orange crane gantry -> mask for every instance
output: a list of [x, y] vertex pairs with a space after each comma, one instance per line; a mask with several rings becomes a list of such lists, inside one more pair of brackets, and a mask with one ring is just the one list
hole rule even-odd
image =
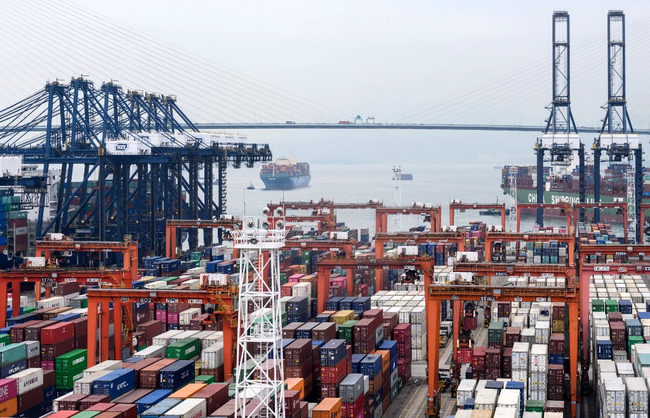
[[282, 208], [286, 211], [290, 209], [295, 210], [310, 210], [329, 209], [332, 211], [338, 209], [375, 209], [383, 207], [383, 203], [372, 200], [362, 203], [338, 203], [321, 198], [319, 201], [287, 201], [276, 203], [269, 202], [267, 206], [272, 214], [277, 208]]
[[506, 232], [487, 232], [485, 239], [485, 260], [490, 262], [492, 254], [492, 246], [495, 242], [502, 241], [510, 242], [519, 241], [526, 241], [524, 242], [537, 241], [546, 242], [551, 241], [566, 242], [568, 247], [567, 259], [570, 266], [574, 266], [575, 239], [572, 234], [538, 233]]
[[177, 248], [177, 228], [188, 229], [216, 229], [214, 228], [232, 229], [243, 226], [241, 220], [234, 218], [229, 219], [224, 218], [216, 220], [197, 220], [175, 219], [166, 221], [166, 256], [172, 258], [176, 252]]
[[[425, 232], [420, 232], [408, 233], [404, 232], [390, 233], [378, 233], [375, 237], [375, 259], [384, 259], [384, 245], [390, 241], [398, 243], [412, 243], [416, 245], [422, 243], [436, 242], [447, 243], [458, 243], [458, 251], [464, 251], [464, 238], [462, 232]], [[376, 290], [383, 290], [383, 271], [378, 271], [376, 277]]]
[[289, 223], [318, 222], [318, 232], [321, 233], [327, 231], [336, 231], [337, 227], [336, 215], [333, 212], [328, 214], [302, 215], [286, 215], [282, 217], [269, 217], [269, 221], [271, 228], [275, 228], [278, 221], [283, 220]]
[[440, 232], [442, 224], [441, 219], [442, 209], [441, 211], [441, 206], [411, 205], [413, 206], [395, 206], [376, 208], [376, 227], [375, 234], [388, 232], [388, 215], [396, 215], [400, 214], [405, 215], [422, 215], [429, 216], [430, 220], [430, 227], [432, 232]]
[[332, 258], [336, 258], [338, 254], [342, 252], [345, 254], [345, 258], [353, 258], [355, 241], [353, 240], [326, 240], [304, 239], [286, 239], [283, 249], [317, 250], [322, 251], [329, 251]]
[[[542, 300], [567, 303], [569, 308], [569, 348], [571, 385], [570, 394], [572, 405], [572, 416], [575, 417], [577, 397], [578, 311], [578, 289], [574, 287], [548, 288], [501, 286], [471, 284], [467, 285], [445, 284], [433, 285], [429, 275], [425, 275], [425, 280], [427, 328], [427, 332], [430, 339], [435, 339], [427, 344], [428, 348], [427, 358], [429, 367], [427, 416], [439, 416], [440, 408], [440, 393], [438, 385], [439, 356], [440, 310], [441, 301], [453, 300], [454, 304], [454, 343], [458, 337], [457, 330], [460, 319], [461, 305], [462, 301], [526, 301], [533, 302]], [[566, 274], [570, 276], [572, 269], [565, 268]], [[567, 285], [573, 281], [567, 276]]]
[[500, 211], [501, 219], [501, 225], [504, 231], [506, 227], [506, 207], [505, 202], [501, 203], [472, 203], [456, 202], [452, 201], [449, 205], [449, 225], [455, 225], [455, 211], [459, 209], [462, 213], [467, 210], [488, 210], [492, 209]]
[[357, 269], [401, 269], [412, 268], [422, 270], [430, 283], [434, 268], [434, 263], [432, 259], [410, 258], [399, 258], [395, 259], [391, 258], [375, 259], [370, 258], [368, 259], [325, 259], [318, 263], [318, 273], [317, 277], [318, 289], [318, 314], [322, 313], [325, 309], [330, 287], [329, 282], [331, 271], [333, 269], [346, 269], [347, 285], [348, 292], [353, 292], [353, 283], [354, 271]]
[[571, 214], [572, 216], [572, 208], [570, 203], [566, 202], [560, 202], [556, 203], [517, 203], [517, 226], [516, 231], [520, 233], [521, 215], [521, 211], [529, 209], [559, 209], [564, 212], [564, 214], [566, 217], [566, 226], [567, 230], [570, 230], [572, 223]]
[[[97, 354], [96, 350], [97, 330], [100, 326], [100, 361], [108, 360], [109, 338], [109, 325], [110, 319], [108, 312], [111, 302], [113, 307], [114, 329], [114, 340], [116, 360], [121, 360], [121, 351], [117, 348], [123, 346], [122, 319], [123, 315], [123, 309], [133, 302], [146, 303], [186, 303], [199, 305], [210, 304], [214, 305], [216, 314], [220, 315], [223, 320], [224, 360], [224, 376], [231, 376], [233, 366], [233, 348], [235, 344], [237, 329], [237, 310], [233, 307], [233, 303], [236, 299], [236, 287], [225, 287], [221, 288], [210, 288], [199, 291], [185, 290], [151, 290], [121, 289], [88, 289], [88, 368], [96, 363]], [[98, 319], [101, 312], [101, 320]]]
[[[579, 209], [601, 209], [608, 208], [619, 209], [622, 211], [624, 231], [624, 237], [627, 241], [627, 230], [628, 228], [626, 220], [627, 218], [627, 203], [623, 202], [610, 202], [604, 203], [573, 203], [573, 217], [574, 233], [577, 233], [577, 225], [579, 217], [578, 213]], [[642, 216], [643, 214], [643, 203], [642, 205]]]
[[[9, 284], [11, 284], [12, 294], [12, 306], [16, 306], [20, 307], [20, 283], [34, 283], [35, 289], [35, 300], [39, 302], [41, 293], [41, 283], [50, 281], [54, 283], [66, 282], [71, 280], [83, 284], [109, 283], [115, 285], [119, 285], [131, 279], [131, 271], [122, 269], [110, 269], [98, 270], [94, 269], [78, 270], [44, 267], [42, 268], [17, 269], [0, 271], [0, 294], [6, 295]], [[0, 297], [0, 324], [6, 324], [7, 306], [7, 299]], [[51, 294], [51, 287], [45, 287], [46, 298], [49, 298]], [[20, 309], [13, 309], [12, 316], [18, 316], [20, 313]]]
[[130, 272], [130, 275], [124, 275], [124, 286], [128, 288], [132, 287], [132, 282], [137, 280], [138, 268], [138, 246], [137, 241], [79, 241], [63, 239], [65, 240], [44, 240], [36, 241], [35, 246], [35, 255], [45, 257], [47, 263], [51, 258], [52, 251], [60, 252], [64, 251], [87, 252], [113, 252], [122, 254], [123, 268], [125, 272]]

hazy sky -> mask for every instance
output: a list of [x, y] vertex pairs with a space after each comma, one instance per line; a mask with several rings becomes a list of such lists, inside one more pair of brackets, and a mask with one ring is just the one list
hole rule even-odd
[[[606, 17], [608, 9], [624, 9], [628, 24], [628, 98], [634, 125], [641, 128], [650, 128], [650, 86], [647, 81], [649, 60], [650, 8], [648, 1], [338, 1], [334, 0], [214, 1], [129, 0], [60, 2], [9, 0], [0, 19], [0, 35], [4, 40], [4, 69], [0, 69], [0, 106], [8, 105], [42, 87], [43, 81], [86, 73], [99, 82], [114, 78], [125, 86], [178, 94], [180, 105], [198, 121], [243, 120], [281, 121], [287, 119], [313, 121], [350, 119], [357, 114], [393, 121], [464, 123], [510, 123], [543, 124], [551, 94], [551, 17], [553, 10], [568, 10], [571, 16], [574, 112], [578, 125], [597, 125], [603, 113], [600, 107], [606, 100]], [[531, 161], [535, 133], [423, 132], [256, 132], [248, 133], [255, 141], [272, 143], [276, 154], [292, 154], [309, 161], [433, 161], [457, 156], [471, 162]], [[298, 96], [278, 102], [279, 90], [258, 83], [249, 90], [240, 83], [245, 79], [230, 72], [229, 79], [216, 73], [217, 63]], [[88, 17], [87, 10], [96, 13], [98, 19], [111, 19], [99, 24]], [[590, 143], [592, 134], [583, 136]], [[82, 9], [74, 12], [74, 3]]]

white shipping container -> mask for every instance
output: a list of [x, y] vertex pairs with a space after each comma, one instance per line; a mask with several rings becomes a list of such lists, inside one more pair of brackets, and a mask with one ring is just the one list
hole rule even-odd
[[196, 418], [205, 417], [207, 414], [207, 405], [205, 399], [191, 398], [186, 399], [166, 412], [163, 416], [173, 416], [181, 418]]
[[398, 314], [398, 323], [402, 324], [403, 323], [410, 323], [411, 319], [411, 313], [413, 309], [412, 307], [406, 307], [406, 306], [401, 308]]
[[548, 344], [550, 336], [550, 322], [546, 321], [537, 321], [535, 327], [535, 342], [538, 344]]
[[530, 361], [529, 360], [531, 372], [546, 372], [548, 368], [548, 346], [541, 344], [533, 344], [531, 348]]
[[112, 372], [114, 370], [102, 370], [104, 371], [99, 371], [86, 375], [80, 379], [74, 382], [73, 391], [76, 395], [77, 394], [91, 395], [93, 390], [93, 382], [99, 378]]
[[494, 411], [494, 413], [493, 418], [514, 418], [518, 417], [518, 410], [510, 407], [498, 406]]
[[425, 308], [420, 306], [415, 308], [414, 308], [411, 313], [411, 323], [414, 324], [426, 324], [426, 317]]
[[153, 345], [144, 349], [133, 354], [134, 357], [151, 358], [165, 358], [166, 346], [161, 346]]
[[625, 379], [625, 383], [627, 390], [627, 405], [629, 413], [644, 413], [647, 417], [648, 411], [648, 389], [644, 380], [642, 377], [629, 377]]
[[223, 341], [223, 332], [221, 331], [215, 331], [210, 335], [206, 337], [202, 340], [202, 349], [204, 350], [214, 344], [215, 344], [220, 341]]
[[43, 369], [39, 368], [30, 368], [11, 375], [6, 378], [11, 379], [17, 380], [18, 395], [21, 395], [43, 385]]
[[201, 315], [201, 309], [199, 308], [191, 308], [180, 312], [179, 319], [179, 324], [182, 325], [190, 325], [190, 321], [195, 318]]
[[25, 341], [26, 348], [27, 354], [27, 358], [39, 357], [41, 353], [40, 350], [40, 341]]
[[55, 296], [57, 297], [53, 297], [45, 299], [41, 299], [41, 300], [37, 302], [37, 309], [59, 308], [64, 306], [64, 298], [59, 296]]
[[498, 398], [497, 405], [497, 409], [500, 407], [514, 408], [518, 412], [520, 405], [520, 391], [515, 389], [503, 389], [500, 393]]
[[168, 331], [153, 337], [152, 341], [153, 345], [162, 346], [166, 346], [170, 344], [170, 339], [184, 332], [180, 330], [171, 330], [169, 331]]
[[303, 297], [301, 296], [311, 297], [312, 293], [311, 288], [311, 283], [307, 282], [300, 282], [291, 288], [293, 297]]
[[529, 389], [532, 391], [547, 391], [547, 372], [531, 372], [529, 379]]
[[[545, 418], [564, 418], [564, 414], [559, 412], [545, 412], [544, 415]], [[609, 417], [612, 418], [619, 418], [610, 415]], [[622, 418], [624, 417], [619, 417]]]
[[[542, 418], [543, 416], [544, 415], [540, 412], [524, 412], [523, 417], [521, 418]], [[547, 417], [549, 413], [547, 411]]]
[[84, 370], [84, 377], [89, 376], [95, 373], [106, 371], [110, 371], [117, 370], [122, 368], [122, 361], [114, 360], [107, 360]]
[[471, 379], [463, 379], [460, 383], [457, 388], [457, 406], [462, 407], [465, 403], [468, 398], [474, 398], [474, 392], [478, 383], [477, 380]]
[[512, 359], [511, 361], [512, 369], [522, 370], [526, 371], [528, 368], [528, 363], [530, 344], [526, 342], [514, 342], [512, 349]]
[[201, 352], [201, 368], [208, 369], [216, 369], [223, 365], [223, 342], [217, 342], [208, 347]]
[[183, 282], [183, 286], [188, 286], [190, 290], [200, 290], [201, 286], [201, 282], [200, 278], [198, 279], [193, 279]]
[[614, 413], [625, 413], [626, 411], [625, 386], [622, 379], [618, 377], [614, 378], [609, 378], [604, 380], [601, 386], [601, 393], [602, 399], [601, 404], [604, 410], [603, 413], [607, 414]]
[[477, 391], [475, 399], [475, 409], [493, 410], [496, 404], [497, 396], [498, 393], [496, 389], [481, 389]]
[[45, 257], [26, 257], [22, 260], [27, 268], [34, 268], [45, 267], [45, 263], [46, 263]]
[[[79, 296], [80, 295], [79, 292], [75, 292], [77, 293], [73, 293], [66, 295], [63, 296], [64, 300], [64, 306], [69, 307], [71, 304], [71, 300]], [[69, 311], [64, 314], [68, 314], [70, 313]]]
[[455, 418], [472, 418], [473, 414], [473, 412], [472, 410], [468, 410], [458, 409], [455, 415]]

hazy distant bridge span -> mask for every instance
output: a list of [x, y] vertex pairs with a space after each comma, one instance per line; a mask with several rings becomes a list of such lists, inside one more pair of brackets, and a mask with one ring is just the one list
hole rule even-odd
[[[200, 129], [226, 130], [233, 129], [330, 129], [357, 130], [443, 130], [466, 131], [495, 131], [528, 132], [542, 132], [545, 127], [532, 125], [485, 125], [463, 124], [371, 124], [364, 123], [356, 124], [300, 123], [197, 123], [196, 126]], [[578, 127], [579, 133], [599, 133], [601, 128], [591, 127]], [[650, 129], [634, 131], [639, 134], [650, 135]]]

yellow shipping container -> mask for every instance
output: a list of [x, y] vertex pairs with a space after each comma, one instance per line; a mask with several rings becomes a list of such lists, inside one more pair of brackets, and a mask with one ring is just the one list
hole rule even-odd
[[339, 311], [335, 314], [332, 317], [332, 321], [338, 325], [340, 325], [349, 320], [354, 320], [354, 311], [352, 310], [342, 310], [344, 311]]

